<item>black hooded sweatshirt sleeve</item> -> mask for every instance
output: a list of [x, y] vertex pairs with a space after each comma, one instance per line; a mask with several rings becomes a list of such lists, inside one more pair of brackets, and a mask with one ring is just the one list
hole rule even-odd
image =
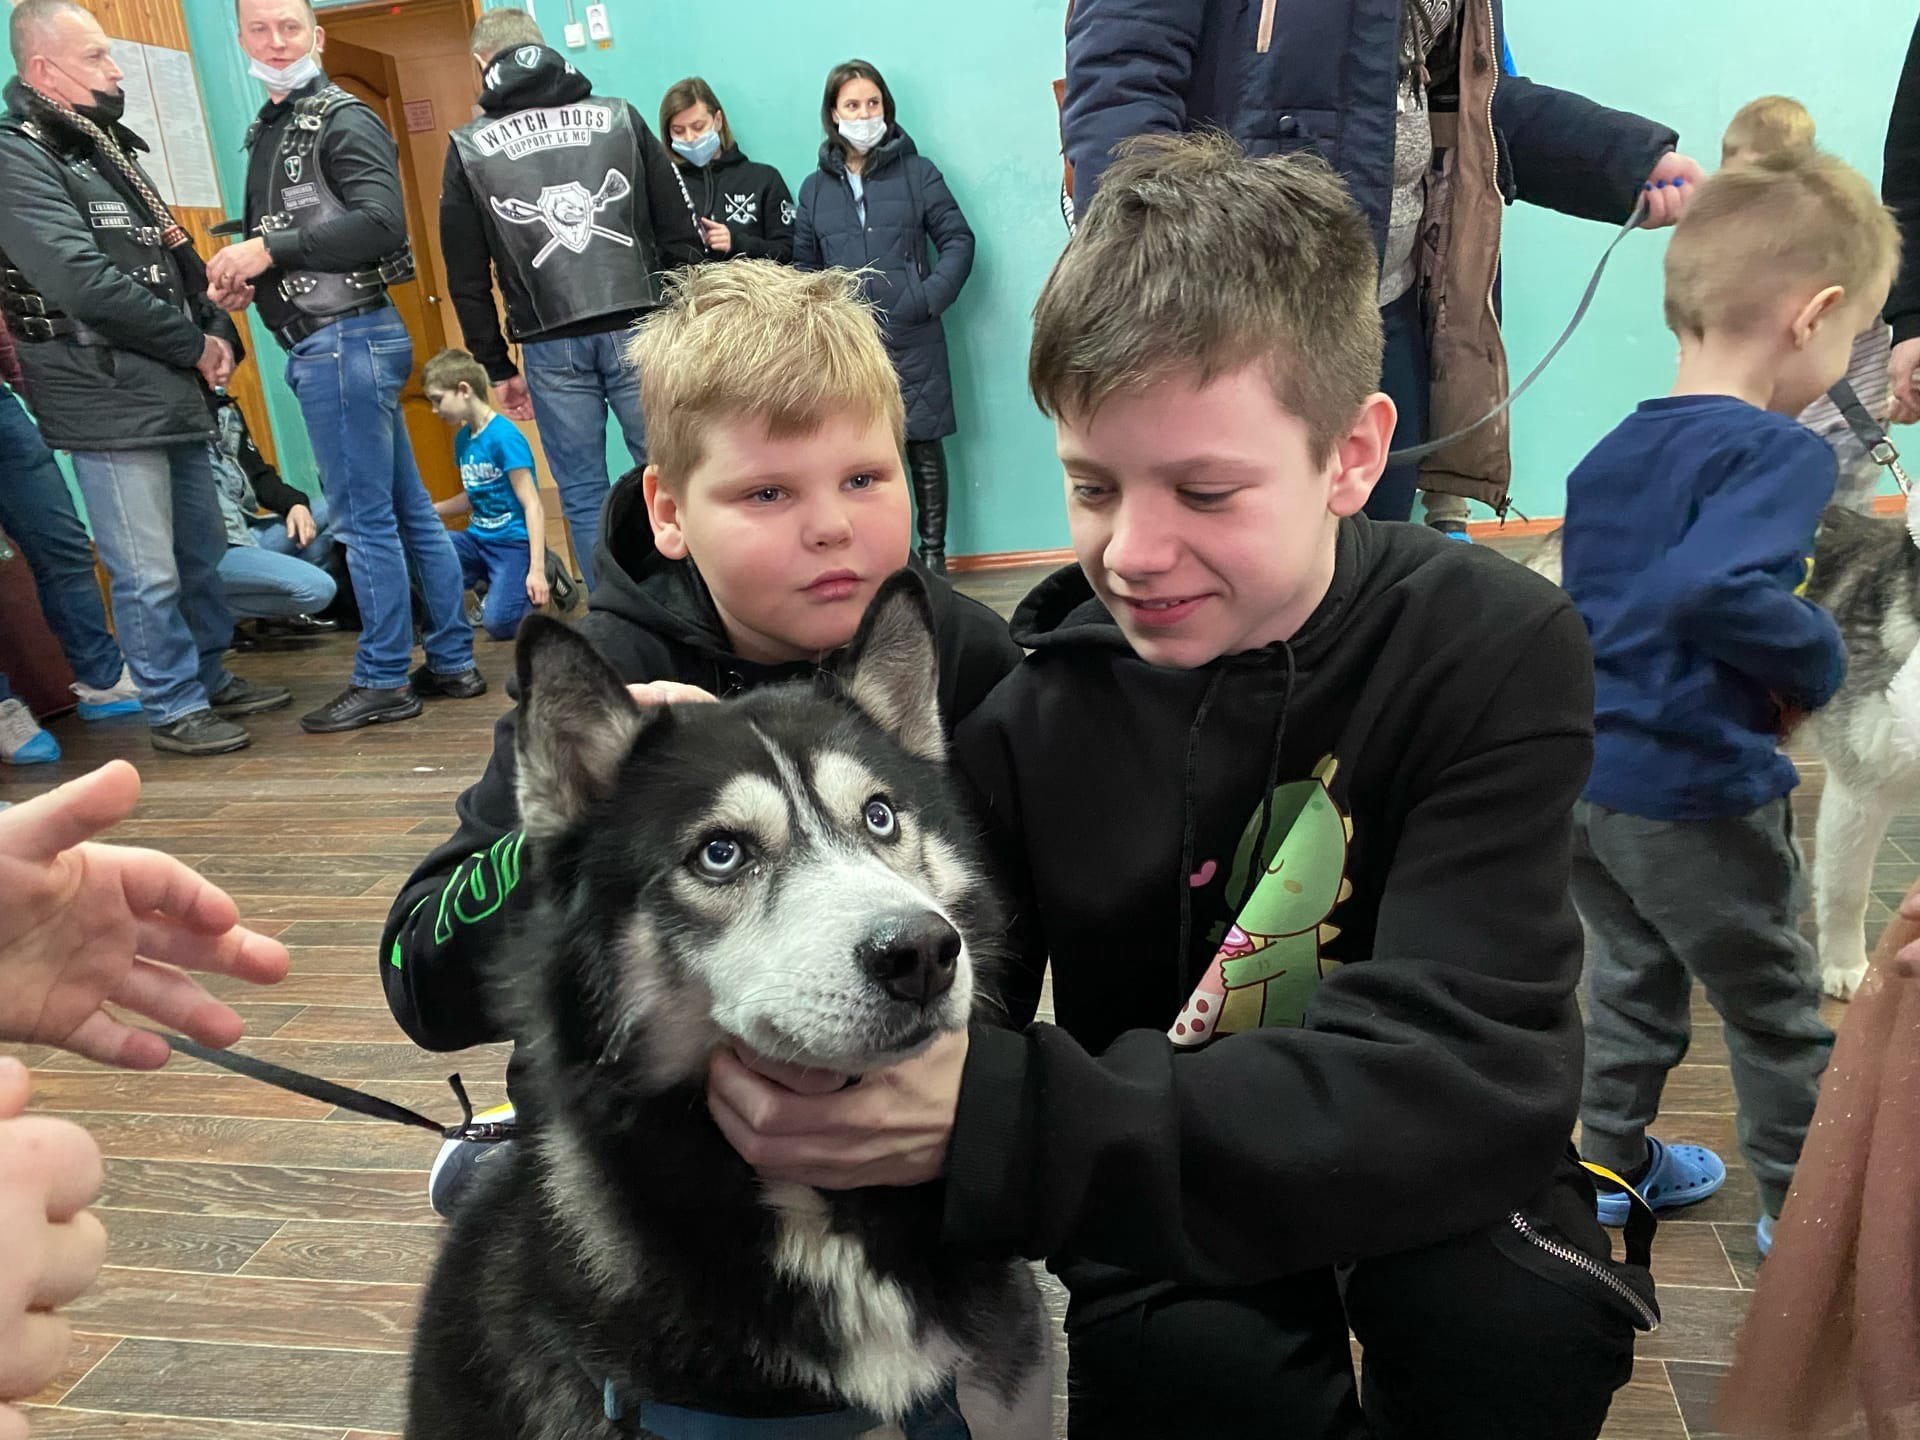
[[1901, 270], [1884, 309], [1896, 344], [1920, 335], [1920, 23], [1916, 25], [1907, 50], [1890, 115], [1884, 149], [1883, 198], [1894, 213], [1904, 242]]
[[[514, 790], [517, 709], [508, 709], [495, 726], [493, 752], [483, 776], [456, 800], [456, 831], [418, 866], [395, 900], [384, 928], [378, 965], [391, 1011], [406, 1033], [427, 1050], [453, 1050], [509, 1038], [485, 1004], [481, 976], [509, 930], [510, 917], [526, 898], [519, 884], [521, 835]], [[812, 673], [811, 666], [757, 667], [729, 654], [718, 617], [691, 567], [657, 555], [638, 505], [637, 474], [617, 486], [608, 505], [608, 530], [596, 554], [597, 586], [580, 629], [629, 684], [670, 678], [723, 694]], [[972, 712], [1021, 658], [1004, 621], [984, 606], [953, 591], [942, 578], [928, 577], [941, 651], [941, 702], [950, 724]]]
[[[1492, 1225], [1542, 1191], [1564, 1151], [1578, 1102], [1582, 1045], [1574, 999], [1582, 935], [1568, 897], [1572, 812], [1591, 763], [1592, 669], [1584, 628], [1565, 598], [1511, 562], [1400, 527], [1347, 522], [1335, 590], [1293, 648], [1219, 673], [1152, 671], [1115, 643], [1029, 636], [1016, 615], [1015, 637], [1043, 645], [962, 728], [956, 745], [1022, 913], [1009, 1007], [1016, 1025], [1031, 1016], [1042, 963], [1050, 954], [1060, 1024], [974, 1031], [949, 1154], [947, 1234], [959, 1242], [1121, 1268], [1152, 1279], [1229, 1286], [1411, 1248]], [[1336, 761], [1332, 795], [1353, 826], [1345, 873], [1353, 888], [1319, 932], [1325, 974], [1297, 1026], [1250, 1029], [1188, 1051], [1167, 1033], [1215, 947], [1203, 921], [1234, 916], [1217, 891], [1268, 769], [1286, 782], [1327, 764]], [[1191, 896], [1192, 942], [1181, 955], [1181, 894]], [[1183, 812], [1197, 843], [1181, 853]]]

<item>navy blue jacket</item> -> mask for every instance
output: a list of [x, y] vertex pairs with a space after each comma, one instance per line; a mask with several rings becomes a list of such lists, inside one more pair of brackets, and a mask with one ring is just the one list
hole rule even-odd
[[[1268, 53], [1256, 53], [1260, 0], [1076, 0], [1067, 30], [1067, 84], [1062, 123], [1067, 157], [1073, 167], [1076, 207], [1084, 212], [1117, 143], [1136, 134], [1177, 132], [1211, 125], [1226, 129], [1254, 156], [1313, 148], [1347, 178], [1383, 249], [1390, 201], [1402, 0], [1280, 0]], [[1502, 156], [1499, 179], [1503, 194], [1580, 218], [1620, 223], [1630, 213], [1646, 175], [1679, 138], [1667, 127], [1518, 76], [1502, 75], [1495, 88], [1493, 121]], [[1500, 0], [1491, 0], [1496, 30], [1504, 34]]]
[[[818, 169], [803, 181], [794, 225], [793, 262], [801, 270], [839, 267], [857, 271], [870, 267], [863, 280], [866, 297], [879, 308], [884, 336], [901, 383], [907, 414], [907, 437], [915, 441], [937, 440], [957, 429], [946, 346], [940, 316], [953, 302], [972, 270], [975, 237], [936, 165], [918, 153], [911, 138], [896, 124], [869, 154], [862, 173], [866, 211], [864, 224], [848, 181], [844, 151], [831, 139], [821, 145]], [[929, 241], [938, 258], [929, 266], [927, 255]]]
[[1656, 820], [1701, 820], [1741, 815], [1791, 792], [1799, 777], [1776, 743], [1782, 707], [1811, 711], [1828, 701], [1845, 675], [1845, 647], [1832, 617], [1798, 593], [1808, 577], [1816, 527], [1833, 491], [1837, 471], [1831, 448], [1799, 424], [1731, 397], [1690, 395], [1648, 400], [1597, 445], [1570, 476], [1563, 551], [1564, 584], [1589, 627], [1596, 669], [1596, 755], [1585, 798], [1610, 808]]

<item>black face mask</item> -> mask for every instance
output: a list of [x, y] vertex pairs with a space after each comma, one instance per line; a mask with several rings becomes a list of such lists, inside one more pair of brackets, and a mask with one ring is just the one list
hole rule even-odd
[[125, 112], [126, 98], [124, 92], [106, 92], [91, 90], [92, 104], [75, 107], [79, 112], [100, 125], [116, 124]]

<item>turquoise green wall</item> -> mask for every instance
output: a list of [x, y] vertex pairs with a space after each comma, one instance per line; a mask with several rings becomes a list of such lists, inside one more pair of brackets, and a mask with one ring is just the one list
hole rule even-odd
[[[1065, 543], [1051, 433], [1025, 396], [1023, 378], [1029, 307], [1065, 235], [1055, 204], [1059, 167], [1051, 81], [1060, 73], [1062, 0], [976, 0], [970, 5], [924, 5], [895, 0], [835, 12], [782, 0], [668, 6], [609, 0], [616, 44], [573, 56], [605, 92], [626, 95], [651, 119], [665, 86], [689, 72], [703, 73], [719, 91], [740, 142], [755, 157], [779, 166], [795, 191], [815, 162], [821, 80], [832, 63], [858, 53], [886, 71], [905, 125], [947, 175], [980, 240], [974, 275], [947, 319], [962, 432], [950, 446], [955, 488], [950, 549], [956, 553], [1042, 548]], [[1819, 37], [1803, 6], [1776, 0], [1619, 1], [1603, 11], [1535, 0], [1506, 0], [1511, 46], [1531, 76], [1661, 118], [1681, 131], [1684, 146], [1710, 166], [1724, 120], [1744, 100], [1775, 89], [1800, 96], [1815, 112], [1824, 141], [1877, 179], [1882, 129], [1913, 18], [1911, 0], [1851, 0], [1845, 37]], [[1559, 513], [1570, 466], [1638, 400], [1668, 387], [1673, 347], [1660, 322], [1659, 268], [1664, 239], [1653, 234], [1623, 245], [1583, 331], [1519, 408], [1515, 423], [1516, 506], [1531, 515]], [[1507, 213], [1505, 312], [1516, 373], [1528, 368], [1563, 323], [1608, 236], [1607, 229], [1520, 207]], [[239, 203], [241, 134], [261, 98], [234, 45], [229, 0], [184, 0], [229, 204]], [[299, 467], [307, 447], [270, 351], [268, 392], [282, 449]], [[557, 40], [563, 0], [535, 0], [542, 24]]]

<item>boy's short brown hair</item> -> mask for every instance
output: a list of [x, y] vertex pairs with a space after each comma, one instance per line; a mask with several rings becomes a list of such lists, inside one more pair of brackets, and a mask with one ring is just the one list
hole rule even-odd
[[1900, 237], [1892, 216], [1863, 175], [1836, 157], [1815, 150], [1798, 158], [1786, 155], [1720, 171], [1701, 186], [1672, 235], [1665, 259], [1665, 314], [1668, 327], [1679, 337], [1700, 337], [1711, 331], [1740, 335], [1767, 321], [1785, 292], [1799, 286], [1842, 286], [1851, 298], [1891, 281], [1899, 261]]
[[705, 432], [716, 421], [757, 417], [775, 439], [810, 434], [831, 417], [847, 413], [887, 426], [897, 444], [904, 444], [905, 420], [901, 391], [871, 307], [861, 297], [859, 278], [846, 270], [803, 272], [761, 258], [700, 265], [666, 280], [665, 302], [640, 325], [627, 352], [639, 371], [649, 454], [665, 485], [680, 486], [705, 455]]
[[1799, 101], [1786, 96], [1768, 95], [1750, 101], [1737, 111], [1725, 130], [1722, 141], [1723, 160], [1742, 152], [1749, 152], [1756, 158], [1784, 157], [1806, 159], [1814, 151], [1815, 125], [1810, 114]]
[[1249, 160], [1225, 133], [1205, 132], [1183, 137], [1143, 136], [1126, 143], [1044, 287], [1035, 309], [1028, 383], [1041, 410], [1054, 418], [1089, 418], [1108, 398], [1180, 374], [1204, 383], [1252, 363], [1263, 366], [1279, 402], [1306, 422], [1316, 462], [1323, 461], [1366, 397], [1378, 389], [1384, 345], [1378, 303], [1379, 263], [1370, 227], [1342, 181], [1322, 160], [1304, 155]]
[[478, 399], [488, 400], [491, 393], [491, 383], [485, 370], [472, 354], [460, 348], [449, 348], [441, 351], [428, 360], [422, 371], [422, 388], [428, 392], [451, 393], [463, 382]]

